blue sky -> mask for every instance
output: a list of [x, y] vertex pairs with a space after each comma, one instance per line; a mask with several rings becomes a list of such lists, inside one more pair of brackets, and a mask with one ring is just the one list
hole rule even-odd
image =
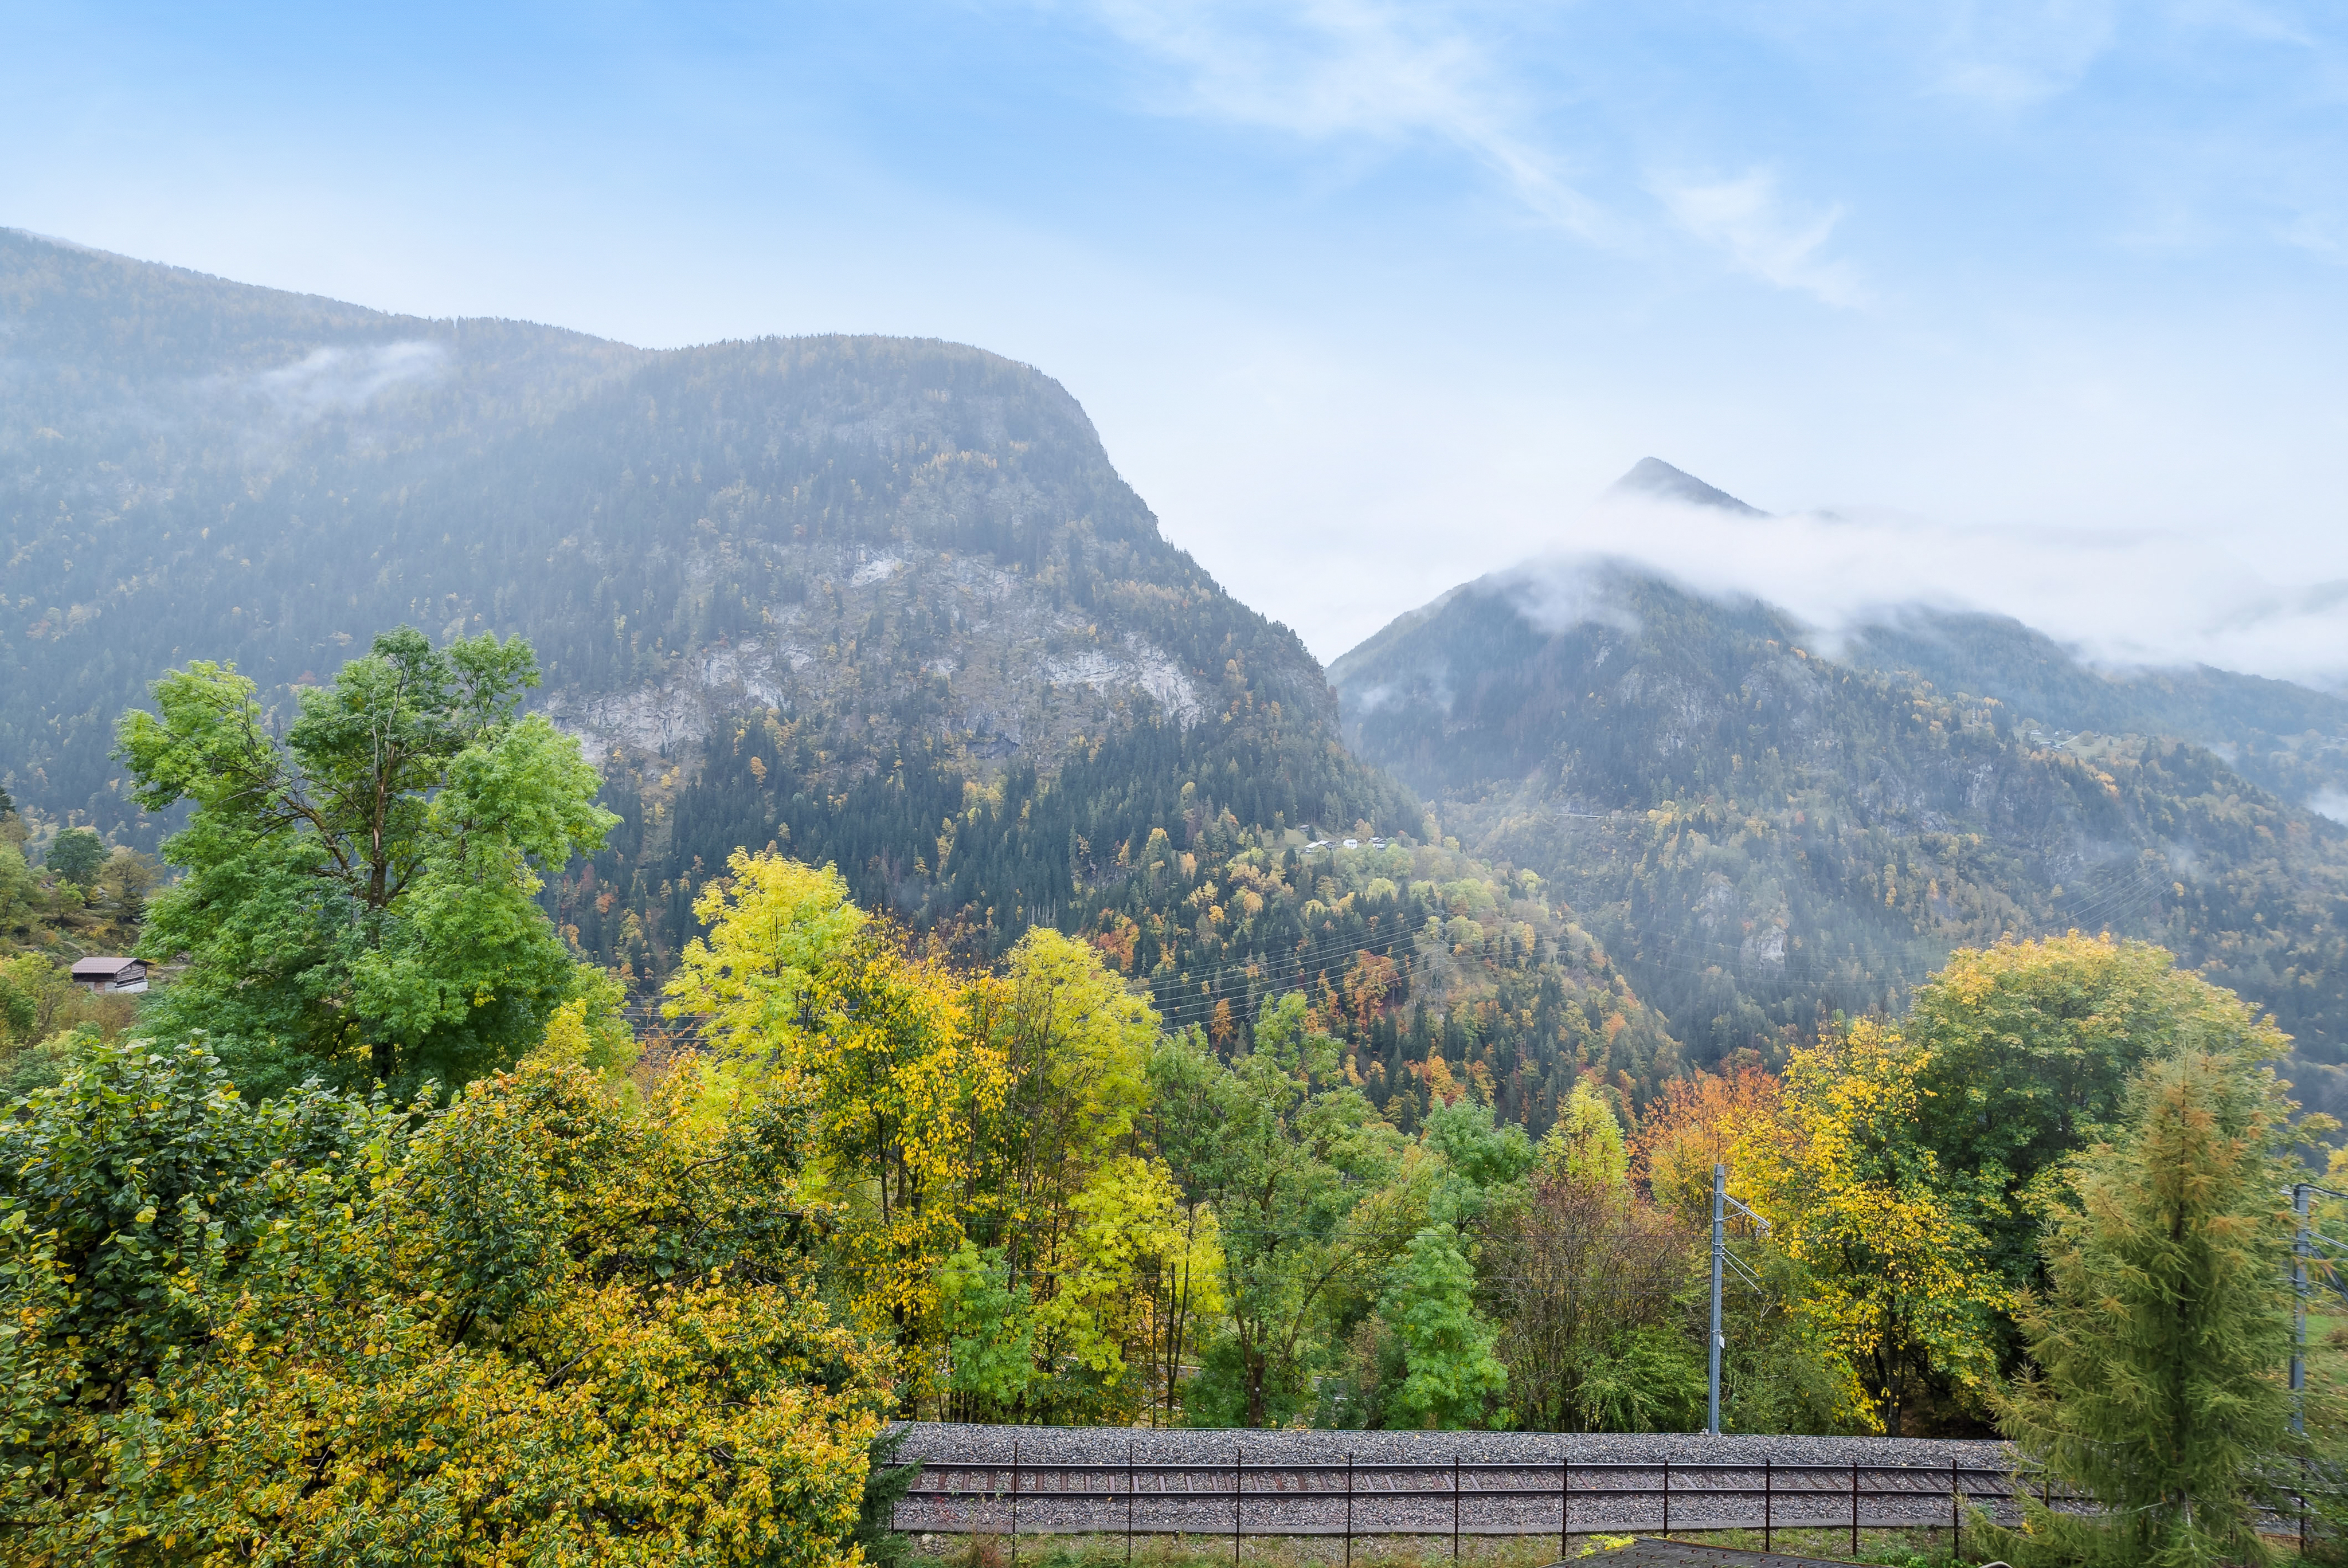
[[[767, 333], [859, 330], [944, 335], [1032, 361], [1068, 384], [1173, 538], [1326, 658], [1451, 582], [1537, 551], [1604, 546], [1738, 576], [1825, 619], [1843, 601], [1917, 594], [2017, 610], [2113, 658], [2208, 658], [2320, 680], [2348, 673], [2348, 613], [2303, 590], [2348, 579], [2348, 13], [2338, 5], [2029, 3], [1200, 4], [1049, 4], [146, 8], [0, 5], [0, 222], [243, 279], [426, 313], [523, 315], [658, 346]], [[1583, 511], [1593, 492], [1651, 452], [1776, 512], [1830, 507], [1863, 534], [1868, 569], [1825, 570], [1793, 535], [1723, 541], [1653, 527], [1619, 538]]]

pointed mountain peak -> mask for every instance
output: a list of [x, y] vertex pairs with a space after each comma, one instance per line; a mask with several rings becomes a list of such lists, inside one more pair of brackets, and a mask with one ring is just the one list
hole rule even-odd
[[1681, 504], [1715, 507], [1741, 516], [1762, 518], [1769, 515], [1656, 457], [1643, 457], [1605, 492], [1605, 496], [1671, 500]]

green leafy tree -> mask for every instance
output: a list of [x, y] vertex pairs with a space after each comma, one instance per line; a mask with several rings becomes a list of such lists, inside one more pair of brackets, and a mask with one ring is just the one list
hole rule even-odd
[[214, 1058], [194, 1047], [174, 1051], [90, 1040], [69, 1068], [62, 1087], [36, 1094], [26, 1113], [0, 1122], [0, 1284], [13, 1334], [0, 1337], [0, 1472], [5, 1526], [16, 1546], [94, 1508], [111, 1484], [106, 1422], [128, 1410], [136, 1391], [194, 1341], [200, 1316], [174, 1284], [190, 1271], [239, 1267], [265, 1231], [287, 1215], [293, 1173], [347, 1156], [386, 1130], [390, 1113], [305, 1091], [253, 1110], [235, 1096]]
[[153, 958], [186, 956], [186, 974], [160, 995], [155, 1031], [165, 1038], [201, 1031], [255, 1095], [318, 1074], [329, 1081], [463, 1082], [515, 1060], [578, 983], [563, 944], [533, 901], [541, 867], [597, 846], [616, 819], [592, 804], [599, 782], [573, 741], [519, 706], [539, 678], [530, 645], [485, 634], [435, 651], [420, 631], [407, 627], [380, 636], [326, 688], [303, 691], [299, 713], [281, 740], [273, 733], [250, 682], [229, 668], [199, 661], [155, 683], [156, 712], [126, 713], [118, 733], [140, 803], [151, 811], [192, 802], [190, 825], [165, 845], [183, 879], [153, 901], [139, 951]]
[[1618, 1189], [1627, 1180], [1630, 1160], [1622, 1127], [1612, 1109], [1578, 1081], [1556, 1122], [1539, 1146], [1538, 1167], [1544, 1180]]
[[43, 907], [39, 882], [29, 868], [18, 845], [0, 837], [0, 941], [28, 935]]
[[28, 955], [0, 960], [0, 1041], [14, 1049], [38, 1039], [37, 1028], [56, 983], [55, 965], [40, 955]]
[[1427, 1148], [1442, 1156], [1448, 1173], [1478, 1192], [1489, 1193], [1520, 1181], [1535, 1163], [1535, 1148], [1521, 1124], [1497, 1125], [1490, 1109], [1464, 1098], [1431, 1111], [1421, 1140]]
[[53, 838], [44, 857], [45, 867], [56, 877], [86, 889], [91, 887], [108, 854], [103, 842], [93, 829], [84, 827], [63, 830]]
[[1392, 1268], [1379, 1311], [1403, 1344], [1406, 1377], [1388, 1402], [1395, 1424], [1454, 1430], [1479, 1417], [1508, 1387], [1508, 1371], [1493, 1350], [1497, 1334], [1474, 1307], [1475, 1272], [1454, 1226], [1447, 1224], [1426, 1227], [1414, 1236]]
[[1424, 1212], [1379, 1201], [1401, 1153], [1393, 1130], [1375, 1121], [1359, 1092], [1344, 1083], [1323, 1086], [1336, 1069], [1336, 1042], [1309, 1026], [1303, 999], [1292, 993], [1266, 1003], [1256, 1023], [1254, 1050], [1219, 1069], [1195, 1032], [1168, 1043], [1152, 1061], [1151, 1077], [1168, 1087], [1169, 1105], [1158, 1121], [1168, 1135], [1160, 1147], [1182, 1188], [1214, 1206], [1223, 1244], [1230, 1335], [1211, 1350], [1190, 1394], [1190, 1417], [1262, 1427], [1302, 1400], [1306, 1372], [1333, 1295], [1344, 1287], [1366, 1288], [1424, 1224]]
[[1010, 1280], [1010, 1269], [1001, 1247], [981, 1249], [966, 1240], [940, 1267], [941, 1319], [952, 1366], [948, 1387], [955, 1393], [999, 1409], [1012, 1409], [1021, 1403], [1035, 1376], [1031, 1302], [1025, 1283]]
[[2288, 1043], [2271, 1020], [2262, 1020], [2230, 993], [2176, 967], [2169, 952], [2152, 944], [2076, 935], [1959, 952], [1918, 994], [1901, 1032], [1924, 1056], [1915, 1108], [1919, 1133], [1944, 1169], [1976, 1173], [2002, 1202], [1985, 1206], [1982, 1225], [1994, 1266], [2016, 1287], [2029, 1284], [2037, 1271], [2040, 1219], [2063, 1189], [2059, 1166], [2065, 1157], [2115, 1133], [2131, 1082], [2145, 1062], [2186, 1049], [2279, 1052]]
[[2255, 1530], [2260, 1467], [2290, 1450], [2291, 1397], [2283, 1378], [2291, 1328], [2289, 1103], [2270, 1069], [2246, 1052], [2190, 1050], [2144, 1068], [2131, 1089], [2126, 1130], [2076, 1160], [2070, 1199], [2058, 1212], [2045, 1246], [2049, 1286], [2021, 1314], [2035, 1373], [2001, 1402], [2005, 1429], [2024, 1454], [2100, 1501], [2106, 1512], [2092, 1518], [2031, 1509], [2024, 1528], [1994, 1546], [2020, 1561], [2180, 1568], [2265, 1559]]

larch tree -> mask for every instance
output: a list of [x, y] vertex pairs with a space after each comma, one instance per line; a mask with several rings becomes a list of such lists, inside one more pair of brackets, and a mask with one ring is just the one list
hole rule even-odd
[[2030, 1510], [2024, 1530], [2001, 1538], [1998, 1548], [2029, 1562], [2185, 1568], [2265, 1558], [2256, 1530], [2258, 1503], [2281, 1490], [2260, 1471], [2291, 1451], [2291, 1396], [2284, 1375], [2291, 1336], [2291, 1183], [2302, 1175], [2289, 1158], [2289, 1103], [2272, 1072], [2256, 1056], [2190, 1049], [2141, 1069], [2128, 1092], [2127, 1126], [2076, 1161], [2044, 1246], [2048, 1283], [2020, 1314], [2034, 1372], [2001, 1402], [2005, 1429], [2024, 1454], [2105, 1505], [2096, 1517]]

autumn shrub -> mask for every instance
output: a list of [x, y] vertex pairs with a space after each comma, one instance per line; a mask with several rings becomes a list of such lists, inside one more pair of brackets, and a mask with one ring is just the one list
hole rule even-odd
[[18, 1562], [767, 1563], [812, 1568], [849, 1563], [885, 1385], [870, 1347], [831, 1319], [815, 1287], [813, 1251], [829, 1214], [798, 1192], [802, 1133], [787, 1109], [716, 1120], [702, 1113], [690, 1072], [674, 1075], [634, 1113], [594, 1070], [556, 1052], [481, 1081], [438, 1112], [306, 1091], [250, 1108], [201, 1050], [98, 1046], [0, 1133], [0, 1283], [14, 1334], [0, 1339], [8, 1556]]

